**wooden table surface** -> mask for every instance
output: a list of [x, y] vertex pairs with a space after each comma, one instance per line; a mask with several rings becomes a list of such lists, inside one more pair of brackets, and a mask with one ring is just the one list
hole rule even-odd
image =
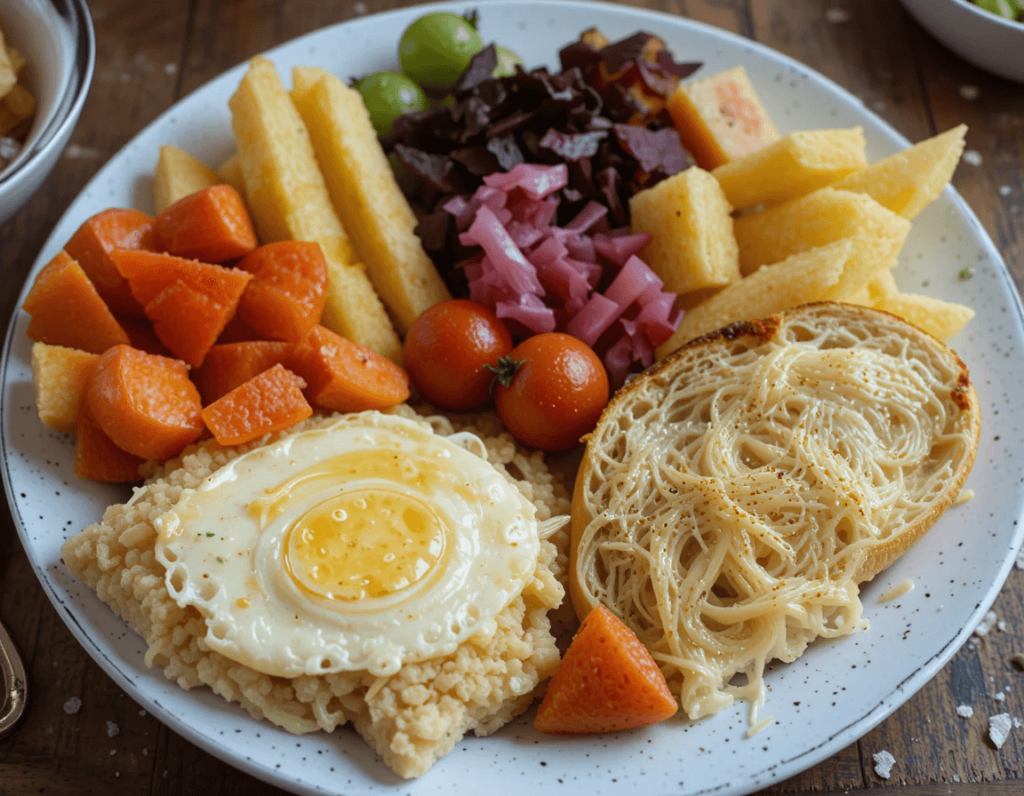
[[[951, 54], [921, 30], [894, 0], [634, 0], [631, 4], [688, 16], [755, 39], [801, 61], [843, 85], [912, 141], [965, 121], [970, 127], [966, 147], [981, 156], [959, 166], [954, 181], [1001, 251], [1019, 289], [1024, 282], [1021, 221], [1024, 138], [1024, 87], [987, 75]], [[0, 325], [7, 326], [23, 281], [55, 221], [101, 165], [163, 110], [225, 69], [258, 52], [319, 27], [409, 3], [380, 0], [89, 0], [97, 35], [98, 55], [93, 86], [67, 153], [36, 195], [0, 232]], [[119, 689], [74, 640], [34, 578], [6, 505], [0, 511], [0, 615], [24, 656], [31, 688], [28, 712], [15, 732], [0, 743], [0, 794], [172, 794], [209, 793], [268, 794], [281, 792], [231, 768], [168, 730]], [[1014, 730], [1000, 751], [987, 738], [987, 715], [1004, 712], [1024, 718], [1024, 673], [1013, 666], [1010, 657], [1024, 650], [1024, 572], [1014, 569], [994, 608], [1002, 627], [962, 648], [937, 677], [879, 727], [832, 758], [764, 793], [850, 793], [882, 787], [905, 796], [1024, 793], [1024, 730]], [[872, 753], [887, 749], [897, 759], [888, 782], [875, 774]], [[973, 720], [956, 719], [955, 710], [961, 703], [974, 706]], [[71, 716], [62, 707], [72, 696], [82, 699], [81, 711]], [[110, 737], [107, 722], [116, 724], [120, 733]], [[1005, 702], [990, 696], [1005, 689]]]

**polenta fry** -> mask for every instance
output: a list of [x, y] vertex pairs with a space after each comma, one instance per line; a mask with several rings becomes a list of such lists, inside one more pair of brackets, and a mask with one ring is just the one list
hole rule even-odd
[[731, 284], [686, 313], [673, 336], [657, 349], [656, 356], [663, 357], [688, 341], [736, 321], [764, 317], [803, 304], [832, 298], [843, 278], [845, 270], [858, 258], [866, 255], [868, 247], [862, 238], [852, 236], [794, 255], [781, 262], [764, 266], [751, 275]]
[[160, 149], [157, 165], [154, 174], [154, 198], [155, 210], [158, 214], [182, 198], [198, 191], [224, 182], [218, 174], [188, 153], [172, 145], [163, 145]]
[[232, 123], [250, 210], [262, 242], [290, 239], [319, 242], [329, 265], [328, 297], [322, 320], [330, 329], [395, 361], [401, 362], [402, 346], [383, 305], [361, 266], [355, 263], [351, 243], [335, 211], [317, 163], [306, 127], [270, 61], [256, 56], [229, 103], [232, 113]]
[[926, 206], [939, 196], [950, 180], [965, 146], [966, 125], [962, 124], [851, 174], [832, 185], [836, 189], [865, 193], [890, 210], [909, 220], [914, 218]]
[[355, 262], [350, 243], [330, 200], [304, 125], [270, 60], [257, 56], [251, 60], [250, 67], [229, 103], [232, 113], [232, 124], [250, 208], [261, 239], [266, 242], [291, 239], [323, 242], [328, 239], [336, 240], [346, 266]]
[[293, 100], [307, 128], [330, 195], [375, 288], [404, 332], [427, 307], [450, 298], [450, 294], [415, 233], [416, 217], [400, 190], [359, 93], [348, 87], [337, 77], [317, 68], [296, 68], [293, 72]]
[[761, 205], [770, 206], [783, 203], [833, 183], [841, 178], [866, 166], [865, 141], [861, 127], [851, 129], [813, 130], [794, 132], [750, 154], [720, 166], [712, 172], [721, 185], [730, 204], [738, 211]]
[[781, 261], [794, 254], [843, 238], [864, 235], [875, 248], [873, 271], [846, 285], [852, 291], [858, 289], [883, 268], [890, 268], [895, 264], [900, 249], [909, 233], [910, 222], [882, 206], [869, 196], [830, 188], [821, 189], [798, 199], [763, 212], [737, 218], [734, 227], [739, 253], [740, 268], [744, 274], [750, 274], [762, 265]]
[[885, 297], [878, 302], [875, 307], [907, 320], [942, 341], [946, 341], [960, 331], [975, 314], [971, 308], [956, 303], [948, 302], [932, 297], [914, 294], [897, 293]]
[[649, 233], [652, 237], [640, 256], [663, 281], [666, 290], [679, 294], [712, 287], [722, 287], [740, 278], [739, 264], [730, 206], [719, 183], [710, 173], [695, 166], [662, 181], [651, 188], [639, 192], [630, 199], [633, 233]]

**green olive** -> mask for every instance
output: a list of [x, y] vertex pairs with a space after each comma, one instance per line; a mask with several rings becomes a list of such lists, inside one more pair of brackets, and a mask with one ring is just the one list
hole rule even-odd
[[404, 114], [427, 109], [428, 101], [423, 90], [406, 75], [385, 71], [372, 74], [360, 80], [355, 84], [369, 113], [371, 121], [379, 136], [389, 135], [392, 131], [394, 120]]
[[450, 88], [468, 65], [472, 57], [484, 47], [476, 28], [465, 18], [450, 12], [436, 12], [419, 17], [403, 33], [399, 46], [399, 57], [402, 69], [407, 75], [425, 88], [442, 90]]
[[523, 62], [521, 57], [510, 49], [499, 45], [496, 46], [497, 62], [493, 75], [496, 78], [514, 76], [516, 65], [521, 65]]

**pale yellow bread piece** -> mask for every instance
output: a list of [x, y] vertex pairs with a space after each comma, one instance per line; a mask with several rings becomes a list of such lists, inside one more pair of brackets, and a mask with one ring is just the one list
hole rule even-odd
[[733, 232], [732, 210], [717, 180], [708, 172], [694, 166], [632, 196], [630, 202], [633, 233], [648, 233], [651, 239], [639, 255], [663, 281], [667, 291], [682, 294], [703, 289], [727, 285], [740, 277], [737, 248]]
[[405, 332], [424, 309], [451, 298], [450, 294], [415, 232], [416, 217], [398, 185], [360, 94], [323, 69], [298, 67], [293, 70], [293, 100], [306, 125], [331, 198], [374, 287], [396, 320], [401, 332]]
[[100, 355], [71, 348], [35, 342], [32, 347], [32, 373], [38, 411], [40, 419], [46, 426], [62, 433], [71, 434], [76, 433], [81, 400]]
[[948, 340], [961, 331], [976, 313], [969, 307], [953, 302], [947, 302], [934, 297], [907, 293], [896, 292], [879, 297], [872, 306], [898, 316], [919, 327], [938, 339], [944, 341]]
[[[207, 622], [195, 607], [180, 608], [166, 589], [164, 567], [154, 556], [157, 535], [153, 522], [170, 509], [184, 490], [192, 488], [235, 456], [284, 435], [278, 434], [238, 448], [222, 448], [211, 440], [190, 448], [179, 458], [151, 467], [150, 478], [129, 503], [110, 506], [100, 521], [69, 539], [61, 549], [64, 562], [147, 643], [146, 662], [185, 689], [207, 686], [226, 700], [238, 703], [254, 717], [264, 718], [293, 733], [332, 732], [349, 721], [394, 772], [405, 778], [421, 776], [469, 732], [487, 736], [529, 707], [538, 685], [556, 669], [559, 657], [548, 614], [562, 602], [567, 529], [542, 542], [536, 572], [520, 593], [497, 615], [494, 636], [465, 642], [451, 655], [403, 665], [396, 675], [378, 678], [363, 670], [288, 679], [268, 675], [227, 658], [206, 645]], [[489, 461], [535, 503], [540, 521], [569, 511], [568, 494], [544, 463], [542, 455], [518, 448], [493, 415], [467, 416], [458, 425], [440, 416], [418, 418], [441, 435], [466, 430], [479, 436]], [[286, 434], [337, 421], [336, 417], [311, 417]], [[413, 420], [419, 416], [403, 405], [394, 412]]]
[[153, 183], [155, 211], [158, 214], [184, 197], [225, 181], [212, 169], [187, 152], [173, 145], [161, 146], [155, 171]]
[[893, 267], [910, 230], [910, 222], [882, 206], [868, 195], [827, 187], [762, 212], [735, 218], [734, 231], [739, 251], [740, 270], [746, 276], [762, 265], [781, 261], [794, 254], [844, 238], [860, 235], [866, 238], [874, 248], [873, 262], [861, 283], [846, 285], [852, 291], [858, 289], [880, 269]]
[[863, 128], [796, 131], [741, 158], [733, 160], [714, 169], [712, 173], [721, 185], [728, 201], [735, 210], [745, 210], [759, 205], [770, 206], [782, 203], [834, 183], [841, 178], [867, 166]]
[[235, 153], [217, 167], [217, 172], [222, 181], [232, 186], [245, 198], [245, 191], [244, 174], [242, 173], [240, 157]]
[[857, 293], [844, 299], [848, 302], [876, 308], [893, 314], [915, 325], [943, 342], [947, 341], [961, 331], [975, 315], [974, 309], [958, 303], [944, 301], [934, 297], [900, 292], [891, 270], [882, 270]]
[[848, 267], [866, 254], [867, 247], [863, 238], [843, 238], [827, 245], [794, 255], [779, 263], [763, 266], [751, 275], [733, 283], [686, 312], [672, 337], [656, 349], [658, 359], [666, 356], [687, 341], [737, 321], [765, 317], [802, 304], [830, 299], [834, 296]]
[[256, 56], [229, 103], [232, 114], [232, 124], [246, 190], [245, 196], [261, 241], [298, 240], [319, 243], [329, 264], [329, 285], [322, 323], [342, 335], [397, 362], [401, 362], [401, 343], [382, 303], [373, 288], [362, 266], [356, 261], [352, 245], [336, 213], [314, 155], [308, 132], [272, 62]]
[[761, 674], [770, 660], [794, 661], [816, 637], [839, 637], [863, 628], [858, 584], [875, 576], [918, 541], [957, 497], [974, 462], [980, 433], [980, 406], [966, 367], [953, 351], [924, 332], [886, 312], [844, 304], [816, 303], [752, 322], [740, 322], [692, 341], [630, 382], [614, 396], [587, 441], [573, 499], [569, 592], [579, 616], [602, 602], [628, 623], [651, 651], [691, 719], [713, 714], [740, 698], [752, 704], [751, 723], [766, 694]]
[[832, 185], [835, 189], [866, 193], [888, 209], [909, 220], [917, 216], [923, 208], [936, 199], [949, 182], [964, 149], [967, 126], [963, 124], [923, 141], [847, 176]]

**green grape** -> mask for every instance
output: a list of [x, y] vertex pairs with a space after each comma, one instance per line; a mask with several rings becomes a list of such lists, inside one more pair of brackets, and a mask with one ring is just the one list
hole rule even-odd
[[515, 66], [523, 63], [522, 58], [512, 50], [499, 45], [496, 47], [497, 57], [497, 64], [493, 74], [495, 78], [514, 76], [515, 72]]
[[1019, 5], [1011, 0], [974, 0], [975, 4], [984, 10], [1010, 20], [1015, 20], [1019, 12]]
[[394, 120], [404, 114], [426, 109], [428, 105], [427, 97], [419, 85], [403, 74], [385, 71], [372, 74], [358, 81], [354, 86], [361, 95], [370, 116], [371, 121], [379, 136], [389, 135], [392, 131]]
[[471, 58], [483, 48], [479, 34], [468, 20], [456, 14], [448, 12], [435, 12], [421, 17], [414, 21], [402, 35], [399, 46], [399, 57], [402, 69], [408, 76], [424, 87], [430, 89], [449, 89], [468, 65]]

